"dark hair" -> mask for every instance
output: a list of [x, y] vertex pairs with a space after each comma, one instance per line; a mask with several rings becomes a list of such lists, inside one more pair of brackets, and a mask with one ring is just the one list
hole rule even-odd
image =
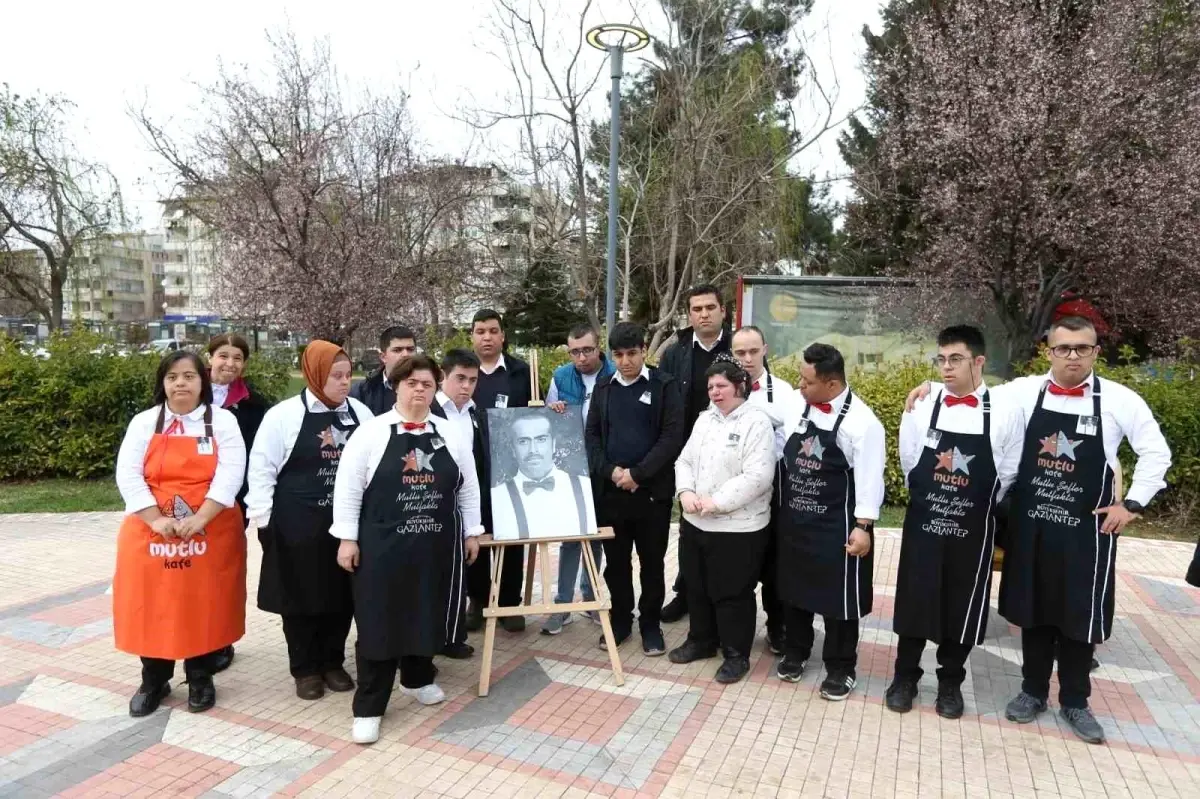
[[200, 400], [202, 404], [209, 404], [213, 403], [211, 380], [208, 369], [204, 367], [199, 356], [195, 353], [187, 350], [179, 350], [168, 353], [161, 359], [156, 372], [154, 396], [153, 401], [154, 405], [164, 404], [167, 400], [166, 391], [164, 387], [165, 377], [173, 365], [179, 361], [187, 359], [193, 363], [200, 377], [201, 385]]
[[1079, 332], [1089, 330], [1096, 336], [1098, 342], [1098, 333], [1095, 326], [1092, 321], [1084, 317], [1076, 315], [1064, 316], [1052, 322], [1048, 329], [1048, 333], [1060, 328], [1075, 332]]
[[738, 396], [745, 397], [749, 395], [750, 375], [732, 355], [722, 352], [717, 355], [705, 373], [706, 384], [708, 379], [714, 376], [722, 376], [734, 385]]
[[614, 325], [608, 337], [608, 343], [611, 350], [620, 350], [639, 348], [645, 346], [646, 332], [644, 327], [639, 324], [627, 321], [623, 321]]
[[242, 352], [244, 359], [249, 359], [250, 355], [250, 348], [246, 339], [239, 335], [231, 333], [226, 333], [215, 336], [211, 339], [207, 346], [207, 352], [209, 356], [214, 355], [218, 349], [224, 346], [232, 346], [238, 349]]
[[568, 333], [568, 338], [580, 339], [588, 335], [593, 336], [594, 340], [599, 344], [600, 338], [598, 333], [590, 323], [580, 323], [573, 326]]
[[694, 297], [711, 294], [715, 296], [718, 304], [722, 308], [724, 308], [724, 302], [718, 288], [711, 284], [700, 284], [690, 288], [683, 294], [684, 308], [690, 310], [690, 302]]
[[504, 331], [503, 318], [499, 312], [490, 308], [484, 308], [476, 312], [472, 318], [471, 326], [473, 330], [474, 325], [481, 322], [496, 321], [499, 325], [502, 333]]
[[845, 367], [844, 359], [840, 351], [830, 345], [822, 343], [815, 343], [808, 346], [803, 352], [802, 356], [805, 363], [813, 366], [817, 376], [826, 379], [835, 378], [844, 383], [846, 382]]
[[972, 325], [951, 325], [940, 331], [937, 337], [937, 345], [942, 348], [956, 344], [964, 344], [971, 353], [973, 357], [986, 356], [986, 344], [982, 329]]
[[440, 384], [443, 379], [443, 372], [435, 360], [429, 355], [421, 353], [403, 358], [394, 365], [388, 376], [388, 382], [394, 387], [410, 377], [414, 372], [423, 370], [430, 371], [436, 384]]
[[443, 357], [440, 365], [444, 375], [448, 375], [456, 368], [478, 369], [481, 365], [479, 358], [472, 351], [461, 348], [447, 350]]
[[379, 342], [379, 349], [381, 352], [387, 350], [393, 340], [412, 339], [415, 345], [416, 339], [415, 334], [411, 328], [405, 325], [393, 325], [386, 328], [380, 333]]
[[758, 327], [754, 325], [745, 325], [735, 330], [734, 334], [742, 332], [753, 332], [759, 335], [760, 339], [764, 345], [766, 344], [764, 332]]

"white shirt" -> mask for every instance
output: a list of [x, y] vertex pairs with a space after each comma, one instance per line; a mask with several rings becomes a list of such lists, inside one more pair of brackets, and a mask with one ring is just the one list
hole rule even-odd
[[[913, 411], [902, 415], [899, 432], [899, 454], [901, 466], [906, 478], [919, 461], [925, 447], [925, 441], [936, 402], [942, 402], [938, 420], [938, 429], [948, 432], [980, 435], [983, 430], [982, 396], [988, 386], [982, 385], [973, 393], [981, 402], [976, 408], [961, 404], [950, 407], [938, 398], [948, 393], [942, 383], [932, 383], [929, 396], [915, 404]], [[991, 416], [990, 436], [992, 455], [1000, 485], [999, 497], [1003, 497], [1016, 478], [1024, 445], [1025, 417], [1020, 408], [1009, 399], [1002, 399], [993, 388], [990, 392]]]
[[[763, 410], [771, 419], [774, 430], [776, 445], [776, 458], [782, 458], [786, 444], [788, 432], [795, 428], [801, 413], [796, 390], [784, 380], [764, 371], [758, 380], [759, 390], [752, 390], [747, 399], [748, 403]], [[773, 398], [767, 399], [770, 394]]]
[[649, 381], [650, 377], [649, 368], [644, 365], [636, 378], [631, 381], [626, 380], [619, 371], [615, 372], [611, 382], [617, 382], [623, 386], [628, 387], [641, 380]]
[[580, 534], [578, 508], [573, 484], [577, 481], [581, 485], [585, 517], [585, 529], [588, 535], [598, 530], [590, 480], [587, 476], [573, 476], [556, 467], [547, 475], [554, 480], [553, 490], [535, 488], [527, 493], [523, 486], [533, 480], [520, 472], [513, 477], [528, 529], [521, 531], [506, 482], [492, 487], [491, 494], [493, 533], [497, 540], [516, 540], [522, 532], [533, 538]]
[[[1122, 440], [1127, 439], [1138, 458], [1134, 472], [1124, 498], [1146, 505], [1166, 486], [1165, 475], [1171, 464], [1170, 448], [1147, 404], [1136, 392], [1120, 384], [1101, 377], [1101, 409], [1104, 451], [1110, 467], [1118, 463], [1118, 452]], [[1021, 408], [1026, 420], [1031, 419], [1041, 387], [1052, 380], [1051, 374], [1022, 377], [993, 388], [993, 394]], [[1047, 391], [1042, 405], [1046, 410], [1077, 415], [1093, 416], [1092, 374], [1083, 381], [1085, 388], [1084, 397], [1070, 397], [1054, 395]]]
[[[387, 412], [364, 423], [343, 449], [335, 480], [333, 522], [330, 533], [339, 539], [357, 541], [363, 494], [374, 475], [392, 436], [391, 425], [409, 422], [393, 407]], [[473, 438], [463, 437], [457, 428], [446, 420], [431, 414], [425, 421], [445, 442], [461, 473], [462, 483], [458, 490], [457, 503], [463, 519], [463, 537], [482, 535], [479, 486], [473, 454]]]
[[[136, 415], [128, 426], [118, 453], [115, 474], [117, 486], [126, 506], [126, 512], [131, 514], [159, 504], [144, 479], [143, 467], [147, 449], [154, 434], [160, 406], [155, 406]], [[217, 467], [206, 497], [226, 507], [232, 507], [244, 481], [246, 461], [245, 445], [236, 418], [228, 411], [218, 407], [212, 407], [212, 425], [217, 457]], [[184, 435], [200, 438], [206, 435], [204, 421], [205, 404], [201, 405], [183, 417], [176, 416], [169, 409], [164, 413], [163, 431], [168, 430], [174, 420], [181, 419]]]
[[[884, 473], [886, 462], [886, 435], [882, 424], [860, 396], [856, 395], [838, 431], [836, 441], [854, 472], [856, 506], [854, 510], [854, 518], [878, 520], [885, 493]], [[827, 414], [813, 406], [808, 416], [811, 425], [827, 432], [833, 428], [850, 389], [848, 387], [830, 402], [831, 411]], [[797, 391], [801, 416], [808, 405]]]
[[499, 369], [504, 368], [506, 369], [506, 364], [504, 354], [500, 353], [496, 364], [489, 368], [481, 364], [480, 369], [482, 373], [490, 375]]
[[453, 426], [459, 430], [460, 434], [473, 444], [474, 438], [475, 424], [471, 417], [471, 410], [476, 407], [473, 399], [468, 401], [461, 409], [443, 392], [439, 391], [435, 397], [435, 401], [441, 409], [445, 412], [447, 421]]
[[717, 337], [713, 341], [711, 345], [705, 345], [699, 338], [697, 333], [693, 332], [693, 346], [699, 346], [707, 352], [710, 352], [722, 341], [724, 329], [722, 328], [719, 332]]
[[345, 413], [352, 407], [360, 425], [374, 417], [371, 411], [357, 399], [349, 398], [336, 409], [332, 410], [309, 392], [305, 391], [270, 408], [265, 414], [249, 456], [248, 491], [245, 500], [251, 527], [263, 528], [269, 523], [278, 476], [289, 459], [300, 431], [306, 412], [303, 396], [308, 398], [307, 411], [313, 413]]
[[211, 383], [213, 398], [213, 404], [217, 407], [223, 407], [228, 396], [231, 384], [223, 384]]
[[[582, 408], [583, 418], [586, 420], [590, 407], [590, 403], [599, 374], [599, 369], [597, 372], [590, 374], [580, 374], [585, 390], [585, 397]], [[559, 401], [560, 398], [557, 386], [553, 377], [547, 392], [545, 400], [546, 404], [550, 404]]]

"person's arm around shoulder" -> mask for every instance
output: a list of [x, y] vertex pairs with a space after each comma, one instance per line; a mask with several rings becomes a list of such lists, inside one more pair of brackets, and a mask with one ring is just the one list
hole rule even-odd
[[760, 411], [755, 411], [746, 425], [740, 442], [741, 462], [741, 472], [725, 482], [712, 493], [711, 499], [716, 512], [729, 513], [745, 506], [769, 489], [774, 478], [776, 465], [774, 427], [770, 417]]
[[660, 376], [661, 389], [659, 395], [662, 406], [659, 416], [661, 423], [657, 440], [641, 461], [629, 470], [630, 476], [636, 484], [641, 484], [655, 477], [664, 469], [668, 468], [678, 456], [683, 445], [684, 425], [684, 410], [678, 382], [665, 373]]

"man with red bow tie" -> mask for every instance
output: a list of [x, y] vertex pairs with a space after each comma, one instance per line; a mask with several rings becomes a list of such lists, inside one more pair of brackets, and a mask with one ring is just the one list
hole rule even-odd
[[[1052, 322], [1047, 341], [1051, 364], [1050, 374], [1024, 377], [994, 388], [993, 394], [1020, 407], [1027, 422], [1023, 450], [1011, 504], [999, 598], [999, 613], [1022, 630], [1023, 680], [1021, 692], [1005, 707], [1007, 720], [1028, 724], [1047, 708], [1050, 676], [1058, 659], [1060, 716], [1078, 737], [1090, 743], [1103, 743], [1105, 732], [1087, 705], [1091, 690], [1090, 671], [1095, 645], [1109, 639], [1113, 625], [1116, 538], [1166, 484], [1164, 478], [1171, 462], [1170, 449], [1145, 401], [1130, 388], [1096, 376], [1093, 370], [1099, 347], [1095, 326], [1087, 318], [1066, 316]], [[1127, 440], [1138, 458], [1125, 502], [1117, 502], [1114, 469], [1123, 440]]]
[[988, 619], [997, 505], [1017, 476], [1024, 435], [1024, 418], [1019, 406], [996, 398], [983, 381], [986, 352], [983, 332], [974, 326], [948, 326], [938, 334], [936, 364], [944, 382], [932, 385], [930, 394], [900, 419], [899, 452], [911, 497], [905, 517], [892, 625], [899, 638], [893, 683], [886, 691], [886, 707], [900, 713], [911, 711], [922, 673], [920, 662], [927, 640], [937, 644], [938, 690], [935, 708], [938, 715], [954, 720], [964, 713], [961, 686], [966, 676], [965, 662], [973, 646], [983, 642]]

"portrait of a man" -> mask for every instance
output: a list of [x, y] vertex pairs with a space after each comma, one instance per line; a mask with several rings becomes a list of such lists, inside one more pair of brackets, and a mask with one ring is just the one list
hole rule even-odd
[[499, 540], [511, 540], [595, 534], [597, 525], [583, 444], [583, 422], [577, 407], [560, 414], [546, 408], [516, 408], [512, 409], [487, 409], [493, 480], [491, 492], [494, 537]]

